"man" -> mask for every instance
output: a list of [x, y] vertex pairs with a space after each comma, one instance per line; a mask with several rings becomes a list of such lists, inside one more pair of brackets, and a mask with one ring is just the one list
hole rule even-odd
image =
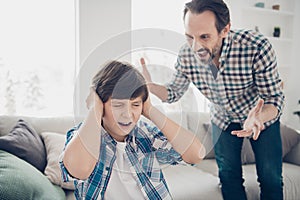
[[151, 78], [146, 68], [144, 60], [141, 59], [144, 75], [149, 83], [150, 91], [162, 100], [170, 103], [178, 100], [187, 90], [191, 81], [211, 103], [211, 114], [213, 141], [216, 142], [214, 148], [219, 171], [223, 199], [246, 199], [245, 189], [243, 183], [241, 160], [241, 149], [244, 137], [249, 137], [255, 156], [258, 179], [261, 190], [261, 199], [283, 199], [282, 164], [282, 150], [279, 124], [279, 120], [282, 110], [284, 97], [281, 87], [281, 82], [278, 72], [276, 58], [273, 48], [267, 39], [259, 33], [243, 30], [230, 30], [230, 15], [226, 4], [221, 0], [193, 0], [186, 4], [184, 11], [184, 25], [187, 42], [180, 50], [175, 66], [176, 72], [171, 82], [165, 85], [159, 85], [151, 82]]

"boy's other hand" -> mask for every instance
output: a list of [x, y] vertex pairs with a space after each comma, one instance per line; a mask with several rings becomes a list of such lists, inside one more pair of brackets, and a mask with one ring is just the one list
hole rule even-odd
[[149, 95], [147, 99], [143, 104], [143, 108], [142, 113], [146, 118], [150, 119], [150, 111], [152, 108], [152, 104], [150, 98], [150, 97]]
[[94, 107], [95, 107], [95, 110], [103, 112], [103, 103], [101, 99], [100, 99], [98, 95], [95, 91], [93, 87], [91, 87], [90, 90], [88, 97], [86, 99], [86, 105], [88, 110]]

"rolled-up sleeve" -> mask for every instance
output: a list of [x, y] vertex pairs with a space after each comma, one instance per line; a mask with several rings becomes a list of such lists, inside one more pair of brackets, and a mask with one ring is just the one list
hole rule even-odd
[[67, 145], [71, 140], [75, 134], [76, 132], [79, 128], [81, 124], [79, 124], [79, 125], [69, 130], [66, 135], [66, 140], [64, 149], [59, 158], [59, 164], [61, 172], [61, 177], [64, 182], [67, 182], [77, 180], [77, 179], [71, 176], [65, 166], [63, 162], [63, 159], [65, 148]]
[[285, 99], [282, 88], [282, 81], [280, 78], [277, 65], [276, 56], [271, 44], [267, 40], [262, 46], [259, 53], [256, 55], [254, 63], [254, 73], [255, 83], [257, 87], [258, 91], [260, 97], [264, 100], [265, 104], [271, 104], [275, 106], [278, 110], [278, 118], [281, 114], [283, 109], [284, 103], [284, 99]]
[[178, 101], [184, 94], [188, 89], [190, 82], [190, 80], [186, 76], [181, 70], [182, 64], [181, 66], [180, 57], [178, 57], [176, 62], [175, 67], [176, 72], [174, 72], [171, 82], [170, 82], [165, 85], [167, 89], [168, 93], [168, 97], [166, 101], [166, 102], [171, 103]]

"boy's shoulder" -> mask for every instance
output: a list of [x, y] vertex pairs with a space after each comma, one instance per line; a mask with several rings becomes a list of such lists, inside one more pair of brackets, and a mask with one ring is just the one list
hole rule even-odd
[[153, 122], [144, 117], [141, 117], [138, 121], [136, 125], [137, 128], [142, 130], [146, 132], [151, 132], [151, 129], [152, 131], [155, 127], [156, 129], [156, 127]]
[[152, 137], [163, 136], [163, 135], [156, 125], [153, 122], [146, 118], [142, 116], [138, 122], [137, 122], [136, 126], [138, 130], [139, 134], [144, 134], [148, 136], [148, 137]]

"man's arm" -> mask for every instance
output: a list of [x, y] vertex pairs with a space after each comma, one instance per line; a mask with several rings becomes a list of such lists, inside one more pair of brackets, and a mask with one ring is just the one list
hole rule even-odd
[[160, 85], [152, 82], [151, 76], [146, 66], [144, 58], [142, 58], [141, 57], [140, 62], [142, 66], [142, 73], [147, 83], [149, 89], [151, 93], [153, 93], [155, 95], [164, 102], [166, 101], [168, 97], [168, 93], [166, 87], [164, 85]]
[[282, 89], [282, 83], [279, 76], [275, 52], [268, 40], [262, 40], [265, 41], [261, 44], [261, 48], [254, 59], [253, 64], [254, 76], [255, 84], [259, 93], [260, 99], [255, 107], [251, 109], [245, 122], [244, 123], [244, 130], [240, 131], [234, 131], [231, 133], [240, 137], [247, 137], [253, 135], [253, 139], [257, 140], [261, 131], [265, 128], [264, 123], [268, 122], [275, 119], [279, 117], [282, 111], [284, 100], [284, 95]]
[[236, 135], [239, 137], [248, 137], [252, 135], [253, 133], [253, 140], [257, 140], [259, 136], [261, 131], [265, 128], [264, 123], [269, 121], [277, 117], [278, 113], [277, 109], [274, 105], [270, 104], [264, 104], [264, 100], [260, 99], [255, 107], [251, 109], [245, 122], [244, 121], [243, 130], [237, 131], [232, 131], [232, 135]]
[[[166, 102], [170, 103], [178, 101], [188, 89], [190, 82], [191, 81], [177, 69], [176, 74], [174, 74], [173, 79], [168, 85], [169, 86], [157, 84], [152, 82], [151, 76], [148, 70], [144, 60], [145, 59], [141, 58], [140, 61], [143, 70], [142, 71], [144, 77], [149, 87], [150, 92], [157, 96], [160, 99], [164, 102]], [[180, 66], [179, 60], [178, 62], [177, 60], [176, 66]]]
[[152, 82], [147, 84], [150, 91], [152, 93], [164, 102], [167, 101], [168, 96], [168, 92], [166, 86], [162, 85], [161, 85], [154, 83], [153, 84]]
[[277, 108], [272, 104], [264, 104], [263, 108], [262, 109], [261, 115], [261, 119], [263, 123], [270, 121], [276, 118], [279, 112]]

